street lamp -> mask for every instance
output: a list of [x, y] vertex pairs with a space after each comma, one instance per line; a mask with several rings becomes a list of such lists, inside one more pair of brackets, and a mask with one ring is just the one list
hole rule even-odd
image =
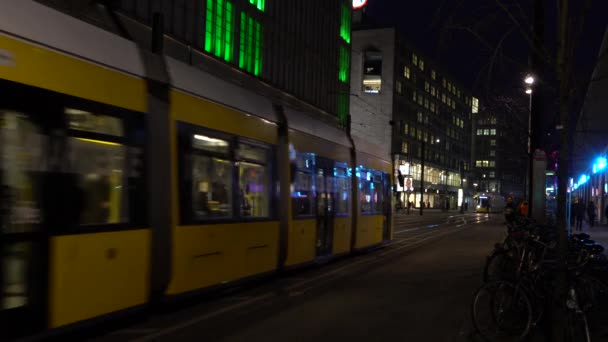
[[527, 195], [524, 197], [528, 199], [529, 207], [531, 207], [532, 193], [532, 182], [533, 172], [531, 144], [532, 132], [532, 125], [531, 121], [532, 117], [532, 99], [533, 93], [532, 86], [535, 80], [531, 75], [528, 75], [524, 81], [527, 85], [525, 93], [529, 95], [528, 135], [527, 143], [528, 161], [528, 173], [527, 178], [528, 182], [524, 192]]

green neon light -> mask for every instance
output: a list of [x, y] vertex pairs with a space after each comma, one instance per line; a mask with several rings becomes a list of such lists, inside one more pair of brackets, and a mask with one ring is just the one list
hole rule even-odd
[[245, 40], [246, 32], [245, 28], [246, 16], [244, 12], [241, 12], [240, 31], [240, 39], [239, 60], [239, 68], [244, 69], [245, 61]]
[[347, 43], [350, 44], [351, 38], [351, 12], [348, 7], [344, 4], [342, 4], [341, 7], [340, 33], [340, 37]]
[[262, 71], [262, 56], [263, 34], [263, 27], [260, 23], [244, 12], [241, 12], [240, 17], [240, 40], [239, 61], [238, 63], [240, 68], [258, 77]]
[[213, 0], [207, 0], [206, 17], [205, 41], [205, 51], [210, 52], [211, 52], [212, 47], [213, 27]]
[[234, 6], [232, 2], [225, 0], [207, 0], [205, 24], [205, 38], [204, 47], [205, 51], [225, 60], [230, 63], [233, 59], [234, 45], [234, 39], [233, 35], [235, 30], [234, 15]]
[[265, 11], [265, 0], [249, 0], [250, 4], [254, 5], [257, 9], [263, 12]]
[[346, 120], [348, 112], [348, 95], [341, 92], [338, 96], [338, 117], [340, 122], [343, 126], [346, 125]]
[[232, 43], [232, 30], [233, 22], [232, 9], [232, 5], [230, 2], [226, 2], [226, 14], [225, 35], [224, 33], [225, 38], [224, 51], [224, 60], [228, 61], [228, 62], [232, 61], [233, 44]]
[[349, 71], [350, 65], [350, 54], [348, 50], [344, 47], [340, 45], [339, 56], [339, 80], [345, 83], [348, 82]]

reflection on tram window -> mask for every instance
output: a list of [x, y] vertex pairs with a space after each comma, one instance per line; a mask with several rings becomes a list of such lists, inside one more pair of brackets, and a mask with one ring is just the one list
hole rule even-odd
[[365, 170], [361, 170], [359, 180], [359, 188], [360, 186], [359, 197], [360, 205], [362, 214], [367, 214], [373, 212], [373, 184], [371, 181], [371, 171]]
[[40, 206], [37, 200], [36, 186], [40, 171], [44, 171], [44, 161], [42, 149], [44, 138], [25, 114], [0, 109], [0, 232], [11, 233], [27, 232], [36, 230], [40, 221]]
[[82, 110], [70, 108], [66, 108], [65, 112], [68, 118], [68, 124], [70, 129], [116, 136], [124, 136], [123, 126], [121, 119], [105, 115], [98, 115]]
[[232, 163], [226, 160], [206, 156], [196, 155], [192, 155], [192, 173], [193, 187], [192, 191], [193, 211], [196, 219], [223, 218], [229, 218], [233, 216], [232, 209]]
[[343, 177], [337, 177], [336, 180], [337, 192], [336, 197], [337, 195], [337, 201], [336, 199], [337, 206], [336, 210], [337, 214], [346, 214], [350, 213], [350, 179]]
[[79, 175], [79, 185], [82, 190], [83, 202], [83, 209], [81, 215], [81, 225], [115, 224], [129, 221], [128, 197], [125, 158], [127, 149], [123, 145], [111, 142], [79, 138], [70, 138], [70, 164], [74, 172]]
[[313, 202], [314, 198], [313, 187], [313, 178], [312, 174], [306, 173], [301, 171], [297, 171], [294, 184], [294, 190], [292, 195], [293, 201], [293, 210], [295, 214], [301, 216], [312, 215], [314, 214], [313, 210], [314, 206]]
[[270, 195], [268, 177], [265, 166], [244, 162], [239, 162], [239, 180], [240, 194], [241, 198], [240, 203], [241, 215], [245, 217], [267, 217], [270, 215], [269, 210], [269, 197]]
[[192, 141], [192, 147], [197, 150], [227, 154], [229, 151], [229, 145], [228, 141], [221, 139], [216, 138], [201, 134], [194, 134]]
[[24, 306], [28, 304], [27, 287], [28, 281], [27, 277], [28, 271], [28, 262], [31, 258], [31, 244], [23, 242], [21, 243], [16, 243], [0, 245], [0, 310], [16, 308]]
[[375, 172], [373, 181], [374, 187], [373, 192], [374, 190], [374, 209], [376, 213], [382, 213], [384, 208], [383, 209], [384, 203], [384, 188], [382, 174], [380, 173], [376, 173]]

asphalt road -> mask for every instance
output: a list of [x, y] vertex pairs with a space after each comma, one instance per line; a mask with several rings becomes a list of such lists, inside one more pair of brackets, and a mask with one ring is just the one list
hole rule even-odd
[[481, 273], [485, 257], [492, 248], [494, 242], [501, 240], [504, 235], [503, 216], [499, 215], [445, 213], [428, 211], [424, 216], [399, 214], [395, 219], [395, 240], [391, 245], [365, 254], [342, 259], [319, 268], [314, 268], [267, 280], [234, 292], [168, 312], [153, 314], [141, 322], [112, 331], [90, 341], [247, 341], [415, 341], [469, 341], [471, 332], [469, 307], [472, 294], [481, 285]]

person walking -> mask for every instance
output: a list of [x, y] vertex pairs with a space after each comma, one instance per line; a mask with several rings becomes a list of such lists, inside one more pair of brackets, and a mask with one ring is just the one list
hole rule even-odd
[[596, 213], [596, 209], [595, 205], [593, 201], [590, 201], [587, 207], [587, 211], [590, 228], [594, 226], [594, 224]]
[[583, 200], [579, 200], [579, 202], [577, 206], [576, 215], [576, 230], [578, 231], [582, 231], [582, 226], [586, 209], [586, 208], [585, 204]]

